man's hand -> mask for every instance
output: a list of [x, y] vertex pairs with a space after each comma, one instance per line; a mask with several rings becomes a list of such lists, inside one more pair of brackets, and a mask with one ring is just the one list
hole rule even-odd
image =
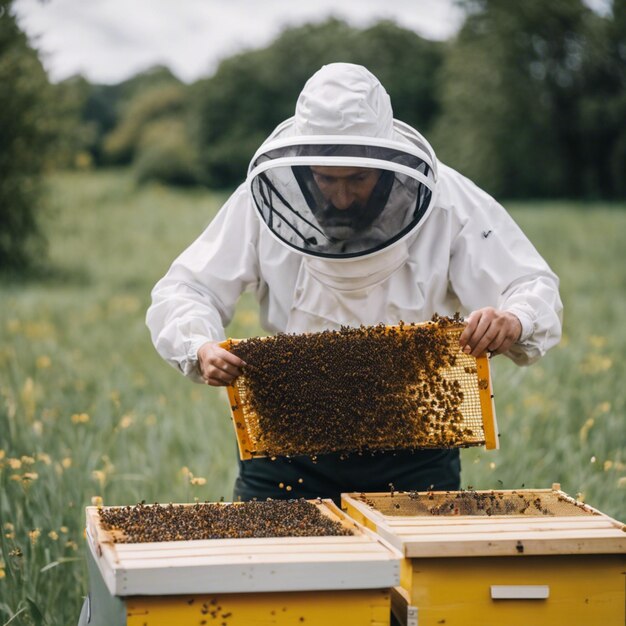
[[200, 347], [197, 353], [199, 370], [202, 378], [208, 385], [215, 386], [229, 386], [242, 372], [241, 368], [247, 364], [245, 362], [230, 352], [219, 346], [218, 342], [207, 342]]
[[499, 354], [507, 352], [520, 338], [522, 330], [522, 326], [518, 317], [511, 313], [498, 310], [492, 307], [486, 307], [472, 312], [467, 320], [467, 325], [460, 337], [459, 342], [462, 350], [467, 354], [477, 357], [488, 351], [492, 354]]

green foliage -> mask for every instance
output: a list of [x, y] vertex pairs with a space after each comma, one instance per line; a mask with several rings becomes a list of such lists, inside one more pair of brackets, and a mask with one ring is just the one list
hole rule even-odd
[[11, 12], [11, 1], [0, 0], [0, 103], [0, 269], [22, 270], [43, 254], [44, 246], [39, 227], [39, 214], [41, 210], [42, 187], [40, 178], [45, 165], [46, 156], [54, 136], [52, 122], [49, 113], [50, 91], [46, 76], [35, 51], [30, 47], [24, 35], [19, 29]]
[[185, 104], [185, 90], [181, 85], [173, 84], [166, 84], [139, 91], [128, 103], [117, 127], [105, 139], [105, 151], [110, 162], [118, 164], [127, 164], [132, 162], [145, 130], [148, 125], [158, 120], [175, 118], [183, 115]]
[[198, 183], [198, 161], [190, 129], [188, 88], [178, 82], [162, 81], [145, 88], [137, 88], [126, 102], [118, 124], [105, 138], [104, 149], [107, 161], [118, 164], [132, 163], [139, 183], [151, 180], [159, 181], [165, 184], [188, 185]]
[[144, 127], [134, 161], [134, 169], [138, 182], [142, 183], [152, 180], [174, 185], [191, 185], [197, 183], [197, 160], [184, 123], [176, 119], [165, 118], [151, 122]]
[[54, 163], [57, 167], [87, 167], [92, 164], [103, 165], [108, 162], [108, 156], [105, 152], [105, 139], [114, 129], [120, 121], [130, 103], [144, 92], [158, 87], [181, 86], [180, 82], [169, 69], [161, 66], [156, 66], [137, 74], [130, 79], [114, 85], [91, 84], [81, 76], [74, 76], [54, 86], [57, 123], [60, 127], [60, 139], [55, 156]]
[[51, 86], [54, 93], [55, 118], [57, 139], [52, 157], [52, 163], [55, 168], [85, 168], [90, 167], [93, 161], [93, 156], [97, 149], [97, 144], [100, 139], [97, 124], [94, 120], [85, 119], [84, 112], [93, 87], [82, 77], [77, 76]]
[[616, 175], [620, 167], [619, 147], [623, 132], [624, 106], [625, 73], [624, 30], [618, 26], [622, 10], [616, 6], [616, 18], [596, 16], [581, 0], [559, 0], [545, 4], [539, 0], [511, 3], [504, 0], [467, 0], [468, 17], [456, 40], [450, 42], [442, 76], [442, 113], [438, 120], [434, 140], [439, 156], [496, 195], [519, 196], [562, 196], [577, 197], [593, 195], [615, 196], [622, 175]]
[[236, 185], [244, 177], [248, 162], [259, 145], [278, 123], [293, 115], [297, 97], [308, 78], [324, 64], [341, 61], [363, 64], [375, 73], [390, 93], [397, 116], [424, 130], [428, 129], [437, 111], [435, 76], [441, 61], [440, 45], [423, 40], [414, 33], [387, 21], [365, 30], [354, 29], [341, 21], [332, 19], [323, 23], [285, 30], [268, 48], [247, 52], [223, 61], [213, 77], [195, 84], [192, 91], [198, 127], [197, 134], [203, 179], [209, 186], [220, 187]]

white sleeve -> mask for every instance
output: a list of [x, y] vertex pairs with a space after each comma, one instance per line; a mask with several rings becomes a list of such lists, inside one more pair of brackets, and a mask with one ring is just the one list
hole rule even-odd
[[152, 289], [152, 303], [147, 312], [146, 322], [156, 349], [166, 361], [196, 382], [202, 382], [197, 369], [197, 349], [207, 341], [220, 341], [224, 339], [224, 328], [232, 318], [237, 301], [244, 290], [257, 284], [259, 280], [256, 248], [259, 224], [247, 191], [242, 186], [235, 192], [206, 229], [172, 264], [167, 273]]
[[464, 222], [453, 242], [450, 269], [450, 281], [453, 289], [466, 309], [470, 311], [489, 306], [515, 314], [521, 322], [522, 332], [520, 340], [505, 354], [519, 365], [527, 365], [536, 361], [560, 341], [562, 325], [562, 304], [559, 294], [559, 282], [557, 277], [504, 208], [486, 194], [481, 194], [481, 202], [472, 204], [471, 209], [466, 213]]

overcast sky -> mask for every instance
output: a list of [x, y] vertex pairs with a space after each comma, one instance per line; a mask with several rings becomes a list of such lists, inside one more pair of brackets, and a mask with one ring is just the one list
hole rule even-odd
[[439, 40], [448, 38], [458, 30], [463, 17], [452, 0], [46, 0], [17, 0], [14, 5], [20, 26], [26, 31], [32, 43], [40, 50], [42, 60], [52, 80], [58, 81], [80, 72], [92, 82], [115, 83], [155, 64], [167, 65], [181, 79], [188, 82], [212, 73], [220, 60], [242, 49], [266, 46], [285, 26], [323, 20], [331, 15], [343, 18], [356, 26], [362, 27], [384, 18], [390, 18], [426, 38]]

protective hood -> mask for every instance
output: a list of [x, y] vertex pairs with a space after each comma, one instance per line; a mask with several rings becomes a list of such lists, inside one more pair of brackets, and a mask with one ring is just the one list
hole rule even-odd
[[417, 131], [394, 119], [389, 97], [379, 81], [363, 66], [338, 63], [322, 67], [306, 84], [297, 102], [295, 116], [282, 123], [254, 155], [249, 168], [247, 182], [256, 207], [264, 223], [279, 241], [305, 255], [333, 259], [361, 258], [388, 248], [411, 234], [432, 206], [437, 180], [436, 159], [431, 147]]

